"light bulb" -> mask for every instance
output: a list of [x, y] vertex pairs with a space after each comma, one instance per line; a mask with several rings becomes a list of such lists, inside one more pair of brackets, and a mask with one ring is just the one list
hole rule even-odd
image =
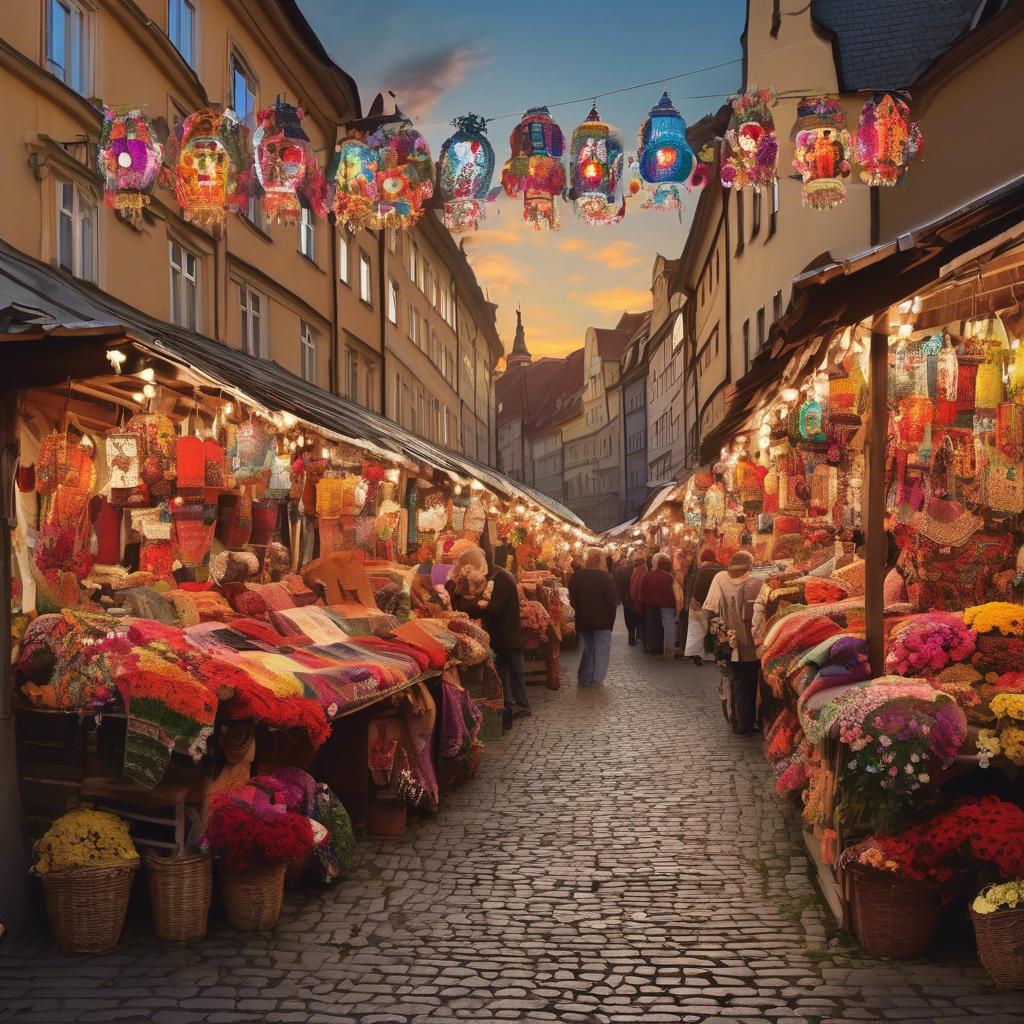
[[156, 390], [154, 385], [150, 383], [146, 383], [142, 388], [143, 393], [146, 398], [153, 398], [156, 394]]
[[323, 459], [329, 459], [330, 455], [329, 449], [326, 447], [321, 448], [321, 455]]
[[136, 392], [131, 396], [136, 403], [141, 404], [145, 401], [145, 395], [141, 392]]
[[677, 157], [677, 150], [671, 146], [662, 146], [656, 152], [656, 162], [661, 167], [669, 167], [674, 163]]
[[87, 435], [83, 435], [81, 442], [81, 446], [87, 448], [91, 448], [94, 446], [91, 438]]
[[224, 412], [226, 416], [232, 415], [234, 407], [233, 408], [233, 403], [229, 402], [224, 406]]
[[155, 371], [150, 367], [145, 367], [138, 375], [141, 379], [147, 382], [152, 383], [155, 379]]
[[789, 387], [782, 389], [780, 396], [783, 401], [787, 403], [792, 403], [798, 400], [800, 396], [799, 391], [793, 387]]
[[769, 448], [771, 443], [770, 437], [764, 436], [759, 439], [759, 445], [762, 450], [765, 450]]

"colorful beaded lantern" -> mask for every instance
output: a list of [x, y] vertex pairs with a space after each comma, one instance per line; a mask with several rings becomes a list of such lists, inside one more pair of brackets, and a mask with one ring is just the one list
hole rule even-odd
[[860, 177], [868, 186], [891, 186], [896, 184], [905, 173], [911, 161], [923, 157], [924, 140], [919, 125], [911, 121], [909, 106], [902, 98], [886, 93], [879, 93], [866, 101], [860, 114], [855, 145], [856, 158], [861, 165]]
[[694, 155], [686, 137], [686, 123], [666, 91], [641, 125], [638, 138], [637, 167], [641, 187], [645, 187], [649, 194], [642, 205], [644, 209], [679, 211], [682, 206], [683, 188], [689, 184], [694, 167]]
[[521, 192], [524, 197], [524, 220], [533, 224], [536, 229], [547, 228], [557, 231], [558, 221], [554, 200], [566, 187], [565, 169], [561, 161], [564, 151], [564, 137], [560, 128], [551, 117], [546, 107], [535, 107], [526, 111], [510, 138], [511, 155], [503, 167], [501, 181], [506, 194], [511, 197]]
[[304, 110], [278, 100], [274, 105], [260, 110], [257, 115], [257, 127], [253, 135], [254, 163], [256, 177], [262, 190], [261, 203], [268, 220], [291, 224], [298, 223], [302, 206], [307, 206], [322, 217], [326, 211], [325, 203], [326, 183], [310, 141], [302, 126]]
[[471, 113], [455, 119], [452, 123], [456, 130], [442, 145], [438, 169], [438, 191], [443, 204], [444, 224], [451, 233], [475, 232], [484, 216], [495, 168], [495, 153], [486, 135], [486, 120]]
[[721, 182], [724, 187], [740, 189], [748, 185], [756, 191], [773, 186], [777, 179], [778, 146], [776, 129], [771, 109], [777, 102], [776, 94], [768, 89], [750, 91], [732, 98], [733, 111], [721, 146]]
[[248, 131], [231, 110], [220, 113], [210, 110], [201, 110], [189, 116], [178, 126], [175, 189], [177, 198], [187, 221], [210, 226], [223, 223], [227, 212], [244, 210], [252, 191], [252, 158]]
[[143, 210], [150, 204], [150, 197], [161, 168], [163, 156], [163, 145], [157, 140], [150, 120], [139, 109], [117, 114], [109, 108], [104, 108], [99, 145], [99, 164], [104, 177], [105, 198], [108, 205], [120, 213], [136, 226], [141, 224]]
[[570, 153], [570, 163], [572, 182], [570, 197], [573, 201], [577, 215], [589, 224], [612, 224], [621, 221], [625, 212], [625, 204], [622, 193], [622, 174], [624, 157], [622, 139], [610, 126], [601, 120], [595, 106], [586, 120], [575, 129], [572, 135]]
[[341, 141], [330, 168], [329, 177], [333, 190], [332, 208], [339, 223], [353, 230], [363, 227], [370, 228], [376, 225], [376, 202], [379, 194], [376, 180], [377, 166], [377, 154], [360, 138], [352, 137]]
[[793, 166], [803, 177], [802, 197], [804, 205], [817, 209], [831, 209], [841, 204], [847, 195], [844, 180], [851, 174], [850, 155], [851, 142], [844, 111], [839, 99], [834, 94], [801, 98], [797, 107], [797, 117], [791, 133], [794, 149]]

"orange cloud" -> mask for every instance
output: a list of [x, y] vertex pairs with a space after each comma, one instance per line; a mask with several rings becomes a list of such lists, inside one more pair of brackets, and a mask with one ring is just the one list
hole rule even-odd
[[567, 280], [569, 283], [576, 284], [580, 283], [584, 280], [584, 276], [581, 274], [574, 273], [567, 275]]
[[481, 252], [472, 256], [470, 260], [474, 273], [483, 287], [493, 294], [504, 295], [514, 286], [529, 286], [533, 278], [533, 268], [510, 260], [496, 253]]
[[588, 243], [580, 239], [564, 239], [559, 241], [558, 247], [561, 251], [568, 252], [581, 252], [589, 248]]
[[603, 289], [595, 292], [584, 299], [584, 304], [603, 313], [617, 313], [627, 310], [639, 311], [648, 308], [651, 300], [650, 290], [642, 288], [619, 287], [611, 289]]
[[622, 240], [617, 240], [596, 248], [584, 258], [596, 262], [611, 270], [617, 270], [637, 265], [641, 262], [640, 256], [636, 254], [636, 243]]

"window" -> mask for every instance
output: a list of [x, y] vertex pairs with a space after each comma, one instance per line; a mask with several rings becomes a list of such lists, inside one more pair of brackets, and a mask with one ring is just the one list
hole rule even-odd
[[309, 383], [316, 383], [317, 346], [316, 341], [316, 333], [312, 326], [300, 319], [300, 376]]
[[392, 324], [398, 325], [398, 290], [397, 285], [393, 279], [389, 278], [388, 285], [388, 304], [387, 315]]
[[375, 381], [375, 370], [373, 366], [368, 366], [366, 369], [365, 381], [366, 380], [365, 392], [366, 398], [365, 404], [368, 409], [374, 409], [376, 388]]
[[389, 250], [392, 255], [396, 254], [398, 249], [398, 230], [391, 228], [388, 233], [388, 240]]
[[89, 17], [87, 11], [75, 0], [46, 0], [46, 68], [65, 84], [84, 96], [90, 87], [89, 63], [91, 59], [89, 33]]
[[359, 382], [358, 359], [356, 352], [352, 348], [347, 348], [345, 353], [347, 392], [347, 397], [357, 403], [359, 394], [358, 387]]
[[743, 346], [744, 372], [749, 369], [750, 363], [750, 321], [748, 319], [744, 321], [742, 330]]
[[757, 314], [757, 351], [760, 351], [764, 344], [765, 340], [765, 310], [762, 305]]
[[171, 322], [192, 330], [199, 330], [198, 303], [198, 259], [196, 255], [172, 239], [170, 243], [170, 318]]
[[300, 216], [298, 225], [299, 237], [299, 251], [303, 256], [311, 261], [315, 262], [315, 242], [314, 221], [312, 211], [303, 206], [300, 211]]
[[418, 322], [418, 318], [411, 302], [407, 307], [407, 329], [409, 337], [413, 344], [418, 346], [417, 332]]
[[95, 281], [95, 273], [97, 242], [96, 238], [97, 210], [96, 203], [77, 185], [57, 179], [57, 263], [61, 268], [77, 277], [91, 282]]
[[417, 278], [418, 248], [415, 242], [411, 242], [409, 250], [409, 254], [408, 275], [411, 281], [415, 284]]
[[759, 234], [761, 226], [762, 200], [761, 192], [755, 189], [752, 196], [752, 217], [751, 240]]
[[243, 282], [239, 287], [240, 295], [241, 337], [243, 350], [252, 356], [264, 356], [264, 300], [261, 294]]
[[437, 311], [438, 306], [438, 281], [436, 275], [431, 274], [430, 279], [430, 297], [431, 307]]
[[778, 321], [782, 315], [782, 291], [780, 290], [773, 296], [773, 323]]
[[347, 232], [343, 229], [339, 236], [338, 263], [339, 280], [346, 284], [350, 284], [350, 250]]
[[745, 224], [744, 191], [741, 189], [736, 189], [737, 230], [736, 234], [737, 238], [735, 252], [737, 256], [743, 251], [745, 242]]
[[195, 33], [195, 6], [192, 0], [168, 0], [168, 37], [188, 65], [193, 67], [194, 59]]
[[[238, 55], [232, 54], [230, 61], [231, 87], [231, 106], [242, 122], [252, 131], [255, 127], [255, 116], [257, 99], [256, 78]], [[244, 215], [250, 222], [256, 223], [260, 208], [255, 196], [250, 196]], [[304, 251], [300, 240], [300, 251]]]
[[771, 203], [768, 238], [775, 234], [777, 224], [777, 216], [779, 211], [780, 201], [779, 181], [776, 179], [772, 186], [771, 193]]
[[369, 257], [362, 250], [359, 255], [359, 292], [361, 301], [372, 306], [372, 297], [371, 270]]

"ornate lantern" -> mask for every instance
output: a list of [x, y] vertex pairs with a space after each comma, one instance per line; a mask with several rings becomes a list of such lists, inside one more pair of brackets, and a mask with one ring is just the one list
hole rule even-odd
[[294, 224], [299, 220], [301, 207], [306, 205], [322, 216], [324, 212], [325, 180], [308, 137], [301, 125], [304, 110], [278, 100], [275, 105], [260, 110], [257, 115], [257, 127], [253, 135], [254, 163], [256, 177], [262, 189], [261, 203], [268, 220]]
[[108, 204], [137, 226], [141, 223], [143, 209], [150, 204], [150, 196], [162, 166], [163, 146], [156, 138], [151, 121], [138, 109], [119, 114], [105, 107], [99, 145], [100, 168], [104, 176], [105, 196]]
[[535, 107], [526, 111], [510, 138], [511, 156], [502, 169], [502, 186], [509, 197], [521, 192], [524, 197], [524, 220], [533, 224], [536, 229], [547, 227], [556, 230], [559, 226], [553, 197], [564, 191], [566, 185], [565, 170], [561, 160], [564, 150], [564, 138], [561, 130], [551, 117], [547, 107]]
[[684, 118], [673, 105], [669, 93], [665, 91], [658, 103], [650, 112], [640, 128], [638, 141], [637, 164], [640, 183], [651, 193], [641, 207], [645, 209], [681, 211], [683, 203], [683, 189], [688, 186], [694, 167], [694, 155], [686, 136], [687, 127]]
[[223, 223], [228, 210], [240, 211], [245, 208], [252, 190], [251, 157], [248, 131], [233, 112], [228, 110], [221, 113], [206, 109], [192, 114], [179, 125], [175, 191], [186, 220], [199, 224], [214, 225]]
[[586, 120], [574, 130], [571, 141], [570, 158], [572, 185], [570, 196], [574, 203], [577, 215], [592, 225], [617, 223], [624, 217], [625, 204], [622, 194], [622, 175], [624, 156], [621, 137], [602, 121], [594, 106]]
[[350, 137], [340, 143], [328, 174], [333, 187], [332, 208], [339, 223], [353, 230], [363, 227], [370, 228], [376, 226], [376, 203], [378, 196], [376, 176], [377, 170], [377, 155], [362, 138]]
[[740, 189], [748, 185], [757, 191], [772, 187], [777, 179], [777, 165], [778, 147], [776, 131], [771, 109], [778, 101], [773, 91], [756, 89], [732, 98], [733, 111], [722, 142], [720, 175], [723, 186]]
[[902, 98], [886, 93], [879, 93], [866, 101], [860, 114], [855, 147], [857, 160], [861, 165], [860, 178], [869, 186], [891, 186], [896, 184], [905, 173], [911, 161], [923, 157], [924, 141], [919, 125], [911, 121], [909, 106]]
[[844, 111], [838, 97], [833, 94], [801, 98], [797, 107], [797, 117], [791, 133], [794, 149], [793, 166], [803, 177], [802, 197], [805, 205], [818, 209], [833, 209], [846, 199], [846, 187], [844, 181], [850, 174], [850, 156], [851, 142]]
[[488, 199], [495, 166], [494, 150], [486, 136], [486, 123], [483, 118], [468, 114], [451, 122], [457, 130], [442, 145], [438, 169], [438, 191], [444, 205], [444, 224], [452, 234], [476, 231], [485, 214], [485, 204]]

